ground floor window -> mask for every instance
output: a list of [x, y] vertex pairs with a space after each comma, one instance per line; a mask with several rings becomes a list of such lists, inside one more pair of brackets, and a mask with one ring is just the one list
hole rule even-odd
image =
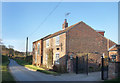
[[35, 63], [37, 63], [37, 50], [35, 53]]
[[43, 62], [43, 56], [41, 56], [41, 65]]
[[58, 51], [55, 55], [55, 63], [58, 64], [59, 64], [59, 55]]

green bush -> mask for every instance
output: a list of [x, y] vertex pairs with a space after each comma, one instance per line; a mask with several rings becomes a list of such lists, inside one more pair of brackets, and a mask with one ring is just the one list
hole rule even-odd
[[58, 72], [58, 68], [55, 64], [53, 67], [53, 71]]
[[67, 73], [67, 69], [65, 65], [54, 65], [53, 67], [53, 71], [60, 73]]
[[8, 58], [8, 56], [2, 56], [2, 63], [9, 61]]
[[32, 59], [28, 60], [28, 59], [25, 58], [27, 57], [17, 57], [13, 58], [18, 64], [23, 66], [26, 65], [31, 65], [32, 63]]
[[2, 71], [1, 69], [2, 73], [2, 83], [10, 81], [9, 82], [15, 83], [15, 81], [8, 68], [9, 60], [8, 56], [2, 56]]

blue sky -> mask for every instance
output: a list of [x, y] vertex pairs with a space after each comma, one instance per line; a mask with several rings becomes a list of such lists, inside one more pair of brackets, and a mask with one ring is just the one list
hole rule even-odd
[[118, 3], [116, 2], [64, 2], [60, 3], [56, 10], [50, 15], [44, 23], [43, 25], [40, 25], [41, 23], [55, 7], [58, 3], [59, 2], [5, 2], [3, 3], [2, 4], [2, 36], [3, 42], [6, 46], [11, 45], [15, 46], [14, 47], [14, 49], [21, 51], [25, 51], [25, 49], [26, 37], [29, 36], [29, 51], [32, 51], [32, 42], [41, 38], [49, 34], [51, 34], [57, 31], [62, 30], [62, 25], [64, 21], [65, 17], [65, 13], [70, 12], [70, 15], [67, 17], [69, 26], [81, 21], [85, 22], [87, 24], [96, 30], [104, 30], [105, 32], [105, 37], [112, 40], [117, 43], [118, 43]]

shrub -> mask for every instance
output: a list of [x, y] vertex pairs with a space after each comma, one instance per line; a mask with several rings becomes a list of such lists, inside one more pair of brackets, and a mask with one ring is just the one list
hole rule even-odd
[[58, 72], [58, 68], [55, 64], [53, 67], [53, 71]]
[[67, 73], [67, 69], [65, 65], [54, 65], [53, 67], [53, 71], [61, 73]]

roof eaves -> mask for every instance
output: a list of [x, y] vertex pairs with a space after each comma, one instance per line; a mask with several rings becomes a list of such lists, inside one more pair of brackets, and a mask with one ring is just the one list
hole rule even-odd
[[113, 45], [113, 46], [109, 48], [109, 51], [115, 47], [117, 45]]
[[40, 39], [33, 42], [34, 43], [40, 40], [42, 40], [47, 37], [51, 35], [51, 34], [48, 35]]
[[105, 31], [101, 30], [94, 30], [97, 32], [104, 32], [105, 34]]
[[[58, 35], [57, 32], [54, 33], [48, 36], [43, 38], [45, 40], [56, 36], [61, 34], [65, 33], [72, 28], [73, 28], [82, 22], [82, 21], [79, 22], [75, 24], [70, 26], [63, 30], [60, 31], [62, 32], [58, 31]], [[59, 32], [60, 32], [60, 33], [59, 34]], [[55, 34], [57, 35], [54, 35]], [[51, 36], [51, 37], [50, 38], [50, 36]]]
[[[55, 35], [54, 34], [57, 33], [57, 32], [56, 32], [45, 38], [43, 38], [43, 40], [46, 40], [48, 39], [54, 37], [63, 33], [65, 33], [65, 32], [62, 32]], [[60, 32], [58, 31], [58, 32]]]

